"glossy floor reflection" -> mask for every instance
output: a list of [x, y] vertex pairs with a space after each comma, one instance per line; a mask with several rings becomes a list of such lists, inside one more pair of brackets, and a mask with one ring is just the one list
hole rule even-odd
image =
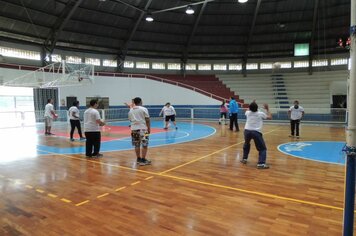
[[[268, 149], [268, 162], [272, 168], [265, 170], [256, 170], [258, 154], [253, 145], [247, 165], [240, 163], [242, 152], [243, 132], [231, 132], [227, 126], [220, 126], [216, 123], [187, 122], [185, 128], [180, 126], [176, 135], [172, 132], [162, 132], [162, 122], [158, 122], [152, 137], [152, 143], [159, 142], [158, 146], [149, 148], [148, 158], [152, 160], [152, 166], [137, 166], [133, 150], [108, 150], [102, 159], [86, 159], [80, 152], [73, 154], [62, 151], [49, 154], [38, 147], [51, 147], [60, 150], [81, 150], [83, 142], [70, 142], [67, 136], [68, 124], [56, 124], [54, 131], [59, 135], [51, 137], [42, 135], [43, 126], [20, 129], [1, 129], [0, 137], [3, 151], [0, 160], [0, 235], [299, 235], [340, 235], [342, 230], [343, 186], [344, 168], [339, 165], [323, 163], [301, 159], [279, 152], [276, 147], [295, 140], [288, 138], [289, 126], [283, 125], [266, 124], [264, 128], [264, 136]], [[321, 127], [302, 125], [300, 142], [319, 141], [344, 141], [344, 128]], [[108, 138], [104, 143], [118, 142], [127, 143], [128, 130], [124, 122], [121, 129], [114, 124], [102, 133]], [[188, 132], [190, 138], [195, 136], [197, 127], [210, 127], [211, 132], [189, 140], [172, 144], [172, 140], [176, 141], [184, 138], [184, 132]]]

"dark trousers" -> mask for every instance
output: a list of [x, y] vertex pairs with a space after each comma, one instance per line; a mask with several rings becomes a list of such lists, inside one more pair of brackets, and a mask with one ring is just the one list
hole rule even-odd
[[[91, 156], [95, 156], [98, 154], [99, 154], [101, 142], [101, 134], [98, 130], [98, 132], [85, 132], [86, 142], [86, 156], [91, 157]], [[92, 152], [93, 148], [94, 146], [94, 152]]]
[[230, 130], [233, 130], [233, 126], [235, 125], [236, 131], [239, 131], [238, 120], [238, 114], [236, 113], [231, 113], [230, 116]]
[[75, 128], [77, 127], [78, 131], [79, 134], [81, 138], [83, 137], [82, 134], [80, 121], [78, 120], [70, 120], [71, 129], [70, 134], [70, 138], [73, 139], [73, 136]]
[[267, 150], [263, 137], [262, 133], [258, 132], [259, 131], [248, 130], [244, 130], [244, 136], [245, 142], [243, 148], [243, 159], [247, 159], [250, 151], [250, 144], [251, 140], [254, 140], [256, 148], [259, 152], [259, 159], [258, 164], [264, 164], [266, 161]]
[[299, 119], [297, 120], [290, 120], [291, 128], [291, 134], [293, 137], [295, 133], [297, 135], [295, 136], [299, 136], [299, 127], [300, 121]]

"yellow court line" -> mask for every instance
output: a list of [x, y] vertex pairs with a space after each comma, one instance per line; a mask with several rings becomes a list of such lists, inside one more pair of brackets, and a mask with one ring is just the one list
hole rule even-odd
[[44, 193], [45, 191], [41, 189], [36, 189], [36, 191], [40, 193]]
[[148, 171], [140, 170], [141, 169], [136, 169], [128, 167], [117, 165], [106, 163], [105, 163], [98, 161], [92, 160], [85, 158], [77, 157], [64, 154], [57, 153], [45, 151], [37, 149], [39, 151], [46, 152], [52, 155], [56, 155], [66, 157], [72, 159], [84, 161], [93, 163], [98, 164], [105, 166], [115, 167], [127, 170], [135, 171], [139, 172], [153, 175], [157, 175], [157, 173]]
[[118, 188], [115, 190], [117, 192], [122, 190], [126, 188], [126, 186]]
[[146, 178], [144, 179], [147, 180], [154, 178], [154, 176], [151, 176]]
[[[192, 160], [188, 162], [172, 168], [165, 171], [158, 173], [160, 174], [164, 174], [177, 169], [193, 163], [203, 159], [207, 157], [211, 156], [225, 150], [229, 149], [233, 147], [241, 144], [245, 142], [243, 141], [240, 142], [235, 144], [234, 144], [224, 148], [220, 149], [202, 157], [200, 157], [196, 159]], [[272, 130], [268, 132], [262, 134], [265, 135], [271, 133], [279, 129], [279, 128]]]
[[101, 198], [106, 196], [110, 194], [108, 193], [104, 193], [104, 194], [97, 196], [97, 198]]
[[221, 188], [225, 189], [232, 190], [244, 193], [261, 196], [271, 198], [283, 200], [300, 203], [310, 205], [327, 208], [332, 209], [341, 210], [342, 212], [343, 208], [329, 205], [312, 202], [303, 200], [280, 196], [272, 194], [264, 193], [237, 188], [233, 187], [210, 183], [186, 178], [168, 175], [162, 174], [161, 176], [174, 179], [188, 182], [195, 183], [203, 185]]
[[71, 203], [73, 201], [63, 198], [60, 199], [60, 200], [67, 203]]
[[52, 198], [57, 198], [58, 196], [54, 194], [49, 194], [51, 193], [48, 194], [46, 195]]
[[26, 188], [32, 189], [34, 187], [30, 185], [25, 185]]
[[135, 185], [140, 183], [142, 181], [136, 181], [138, 182], [131, 183], [131, 186]]
[[[90, 162], [102, 165], [110, 166], [128, 170], [140, 172], [150, 174], [156, 176], [160, 176], [177, 180], [185, 181], [204, 185], [232, 190], [245, 193], [271, 198], [283, 200], [305, 204], [309, 205], [322, 207], [326, 208], [339, 210], [343, 210], [343, 208], [334, 206], [307, 201], [286, 197], [276, 195], [272, 194], [264, 193], [226, 186], [222, 185], [216, 184], [185, 178], [169, 175], [165, 174], [165, 173], [198, 161], [202, 159], [243, 143], [244, 141], [237, 143], [214, 152], [208, 155], [201, 157], [178, 166], [162, 172], [158, 173], [131, 168], [107, 163], [103, 163], [98, 161], [90, 160], [63, 154], [54, 153], [46, 151], [42, 151], [52, 154], [62, 156], [69, 158], [74, 159]], [[279, 128], [264, 133], [264, 135], [271, 133], [279, 129]], [[127, 187], [120, 187], [114, 191], [119, 191], [124, 189]], [[71, 202], [70, 200], [64, 199], [60, 199], [65, 202]], [[133, 185], [138, 184], [140, 181], [130, 184]], [[89, 202], [89, 200], [83, 202], [83, 204]], [[27, 185], [25, 187], [33, 187]]]
[[89, 200], [86, 200], [77, 204], [74, 205], [76, 206], [80, 206], [89, 202]]

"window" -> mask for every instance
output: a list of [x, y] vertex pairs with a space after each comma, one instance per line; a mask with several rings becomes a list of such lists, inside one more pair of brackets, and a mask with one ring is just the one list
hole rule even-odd
[[155, 62], [157, 63], [152, 63], [152, 69], [156, 69], [159, 70], [157, 69], [164, 70], [165, 68], [165, 63], [161, 63]]
[[103, 66], [110, 67], [117, 67], [117, 61], [115, 60], [110, 60], [107, 59], [103, 60]]
[[317, 67], [328, 66], [328, 63], [327, 59], [321, 59], [317, 60], [313, 60], [312, 63], [312, 67]]
[[241, 63], [239, 64], [229, 64], [229, 70], [235, 70], [239, 71], [242, 70], [242, 64]]
[[190, 64], [186, 64], [186, 70], [191, 70], [189, 71], [196, 70], [196, 64], [188, 63]]
[[136, 62], [136, 68], [141, 69], [149, 69], [150, 67], [150, 66], [149, 62]]
[[295, 61], [294, 64], [294, 68], [304, 68], [309, 67], [309, 61]]
[[100, 59], [96, 58], [85, 58], [85, 64], [89, 64], [93, 65], [100, 66]]
[[281, 68], [292, 68], [292, 63], [290, 62], [280, 62]]
[[124, 68], [134, 68], [134, 62], [132, 61], [125, 61], [124, 64]]
[[181, 64], [177, 63], [168, 63], [168, 70], [181, 70]]
[[273, 63], [260, 63], [260, 69], [272, 69], [273, 65]]
[[39, 52], [26, 50], [12, 48], [4, 47], [0, 47], [0, 54], [4, 56], [11, 57], [26, 59], [37, 60], [41, 60], [41, 56]]
[[66, 56], [66, 62], [69, 63], [76, 64], [80, 64], [82, 63], [82, 59], [80, 57], [72, 56]]
[[57, 54], [52, 54], [51, 57], [51, 61], [54, 62], [61, 62], [62, 60], [62, 59], [61, 55]]
[[332, 65], [330, 66], [341, 65], [347, 65], [348, 63], [348, 59], [346, 58], [339, 58], [335, 59], [331, 59], [330, 64]]
[[211, 64], [198, 64], [198, 70], [211, 70]]
[[258, 64], [256, 63], [247, 63], [246, 68], [248, 70], [253, 70], [258, 69]]
[[225, 64], [214, 64], [213, 66], [213, 70], [221, 70], [226, 71], [227, 69], [227, 65]]

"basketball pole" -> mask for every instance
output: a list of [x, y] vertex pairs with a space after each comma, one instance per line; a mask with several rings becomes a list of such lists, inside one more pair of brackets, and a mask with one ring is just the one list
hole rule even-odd
[[356, 0], [351, 0], [351, 25], [350, 29], [351, 45], [350, 50], [351, 66], [349, 82], [348, 113], [348, 124], [346, 132], [346, 152], [347, 156], [346, 162], [345, 185], [344, 208], [343, 231], [343, 236], [352, 236], [353, 234], [354, 223], [355, 179], [355, 175], [356, 141]]

